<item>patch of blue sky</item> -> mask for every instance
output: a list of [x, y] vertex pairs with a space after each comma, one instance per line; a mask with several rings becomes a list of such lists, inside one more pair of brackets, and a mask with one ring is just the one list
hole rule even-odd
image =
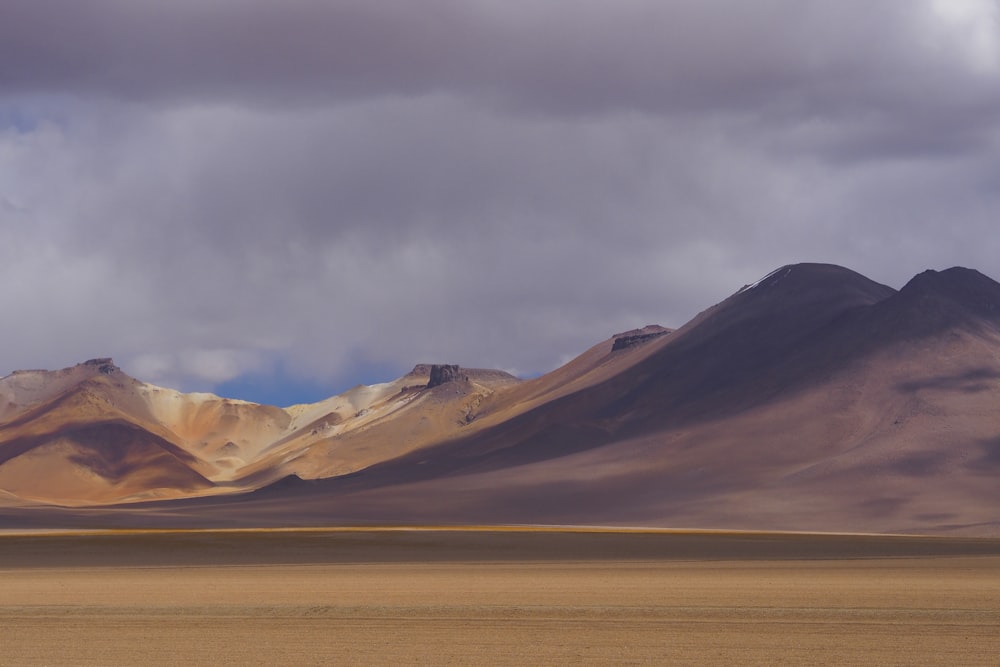
[[11, 130], [20, 134], [26, 134], [37, 131], [41, 127], [47, 124], [53, 124], [63, 126], [67, 125], [71, 117], [71, 101], [62, 96], [48, 95], [21, 95], [13, 98], [6, 98], [0, 97], [0, 131]]
[[305, 378], [290, 372], [282, 363], [265, 372], [245, 374], [216, 386], [212, 391], [220, 396], [282, 407], [303, 403], [314, 403], [344, 392], [360, 384], [369, 385], [394, 380], [411, 370], [394, 364], [364, 361], [357, 361], [328, 379]]

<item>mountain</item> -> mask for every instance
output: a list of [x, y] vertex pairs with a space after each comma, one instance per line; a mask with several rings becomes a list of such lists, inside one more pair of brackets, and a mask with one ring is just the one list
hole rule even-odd
[[320, 403], [283, 409], [157, 388], [126, 377], [110, 360], [95, 360], [66, 370], [17, 372], [0, 381], [0, 490], [0, 523], [28, 522], [25, 505], [48, 521], [101, 524], [302, 525], [361, 522], [605, 524], [716, 528], [939, 533], [1000, 534], [1000, 295], [1000, 284], [978, 272], [962, 268], [923, 272], [897, 291], [840, 266], [798, 263], [780, 268], [703, 312], [676, 331], [653, 326], [616, 334], [552, 373], [524, 382], [497, 371], [421, 365], [397, 381], [353, 390]]
[[497, 389], [515, 383], [518, 379], [499, 371], [464, 369], [442, 388], [429, 386], [432, 374], [444, 367], [421, 365], [395, 382], [358, 387], [318, 403], [281, 408], [221, 398], [211, 394], [186, 394], [144, 383], [127, 376], [109, 359], [94, 359], [60, 371], [17, 371], [0, 380], [0, 489], [17, 498], [45, 503], [79, 506], [249, 491], [290, 475], [319, 477], [343, 474], [438, 440], [471, 419], [472, 412]]

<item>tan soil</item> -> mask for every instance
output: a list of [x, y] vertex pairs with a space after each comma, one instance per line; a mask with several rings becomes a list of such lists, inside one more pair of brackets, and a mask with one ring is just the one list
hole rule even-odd
[[[617, 541], [620, 557], [597, 560], [559, 550], [584, 545], [544, 533], [510, 533], [507, 552], [491, 556], [500, 532], [472, 536], [450, 533], [372, 533], [188, 533], [121, 536], [0, 536], [0, 665], [333, 664], [609, 664], [830, 665], [994, 664], [1000, 651], [1000, 555], [925, 556], [927, 541], [903, 541], [896, 558], [876, 557], [882, 543], [843, 536], [837, 544], [855, 555], [840, 560], [800, 556], [825, 538], [733, 535], [673, 535], [678, 549], [650, 560], [649, 539], [637, 534], [605, 536], [594, 552], [607, 555], [609, 540]], [[997, 550], [997, 544], [952, 541], [955, 554]], [[761, 558], [753, 544], [771, 539], [772, 558]], [[257, 540], [261, 546], [256, 558], [245, 555]]]

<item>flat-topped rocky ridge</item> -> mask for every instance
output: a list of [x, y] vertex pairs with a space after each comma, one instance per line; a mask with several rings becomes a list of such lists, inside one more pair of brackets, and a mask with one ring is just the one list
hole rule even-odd
[[415, 366], [409, 375], [428, 378], [427, 388], [432, 388], [449, 382], [462, 381], [473, 381], [492, 385], [516, 383], [520, 381], [517, 377], [507, 372], [495, 369], [465, 368], [455, 364], [430, 364], [422, 363]]
[[95, 370], [103, 374], [110, 375], [121, 370], [110, 357], [103, 357], [90, 359], [71, 367], [57, 370], [41, 369], [19, 369], [11, 371], [7, 377], [41, 374], [69, 373], [77, 370]]
[[674, 330], [662, 326], [654, 324], [639, 328], [616, 334], [613, 337], [612, 352], [621, 350], [670, 334]]

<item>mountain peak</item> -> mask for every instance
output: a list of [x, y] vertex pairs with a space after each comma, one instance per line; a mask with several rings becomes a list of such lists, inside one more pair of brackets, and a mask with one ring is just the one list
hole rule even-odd
[[120, 372], [120, 368], [115, 365], [113, 359], [109, 357], [105, 358], [95, 358], [83, 362], [82, 366], [87, 366], [96, 367], [97, 371], [102, 374], [109, 375]]
[[55, 370], [15, 370], [9, 375], [0, 379], [0, 403], [6, 404], [7, 408], [0, 407], [0, 416], [49, 400], [73, 387], [102, 376], [111, 376], [120, 380], [128, 377], [114, 363], [111, 358], [95, 358], [63, 369]]
[[[211, 525], [262, 522], [305, 524], [363, 522], [614, 524], [838, 530], [995, 530], [1000, 486], [989, 483], [1000, 469], [1000, 364], [1000, 283], [961, 267], [918, 274], [899, 292], [837, 265], [808, 263], [781, 266], [673, 332], [655, 325], [624, 331], [544, 376], [522, 382], [504, 371], [422, 363], [401, 378], [285, 409], [157, 388], [132, 379], [108, 357], [94, 358], [58, 371], [18, 371], [0, 380], [0, 520], [34, 521], [9, 504], [108, 505], [170, 499], [169, 510], [95, 509], [65, 515], [67, 520], [162, 521]], [[636, 345], [612, 356], [608, 349]], [[282, 479], [265, 491], [245, 494]]]
[[896, 290], [875, 282], [852, 270], [834, 264], [802, 263], [782, 266], [755, 282], [743, 287], [726, 300], [701, 314], [681, 330], [690, 329], [693, 325], [712, 328], [727, 327], [752, 321], [766, 322], [768, 328], [773, 328], [780, 321], [791, 319], [793, 328], [803, 331], [822, 327], [849, 310], [874, 304], [894, 295]]
[[460, 366], [453, 364], [436, 364], [431, 366], [427, 388], [432, 388], [450, 382], [457, 381], [468, 380], [468, 376], [460, 373]]
[[951, 296], [972, 295], [987, 297], [1000, 294], [1000, 284], [976, 270], [957, 266], [942, 271], [928, 270], [919, 273], [902, 288], [901, 292], [919, 292], [926, 293], [933, 292], [947, 294]]
[[902, 302], [912, 304], [919, 309], [923, 317], [941, 322], [954, 322], [958, 318], [977, 317], [992, 320], [1000, 320], [1000, 284], [976, 270], [960, 267], [954, 267], [941, 271], [928, 270], [917, 275], [900, 290], [899, 297]]
[[864, 276], [850, 269], [835, 264], [817, 263], [799, 263], [785, 265], [775, 269], [757, 281], [742, 287], [736, 294], [771, 292], [776, 289], [786, 293], [808, 290], [819, 290], [838, 289], [862, 286], [869, 290], [872, 285], [879, 287], [883, 297], [893, 290], [873, 282]]

